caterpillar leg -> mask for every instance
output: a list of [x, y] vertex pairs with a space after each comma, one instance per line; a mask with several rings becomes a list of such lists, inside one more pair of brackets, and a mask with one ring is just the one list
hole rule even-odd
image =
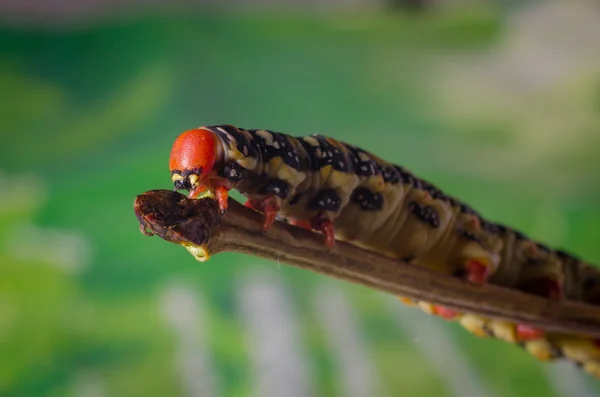
[[333, 222], [328, 218], [322, 216], [318, 216], [311, 220], [311, 225], [313, 229], [319, 231], [325, 235], [326, 245], [328, 248], [332, 248], [335, 244], [335, 238]]
[[521, 287], [522, 290], [539, 296], [546, 297], [553, 300], [561, 300], [564, 296], [564, 288], [563, 283], [559, 280], [554, 278], [546, 277], [545, 278], [537, 279], [523, 285]]
[[215, 195], [220, 208], [221, 212], [225, 212], [227, 210], [228, 204], [228, 190], [225, 186], [220, 186], [215, 189]]
[[[522, 290], [531, 293], [554, 300], [561, 300], [564, 296], [564, 289], [560, 280], [547, 277], [534, 280], [522, 287]], [[544, 331], [534, 327], [524, 324], [517, 324], [516, 329], [517, 338], [521, 341], [525, 341], [538, 340], [544, 337]]]
[[326, 244], [328, 248], [332, 248], [335, 244], [335, 238], [333, 222], [327, 218], [320, 215], [318, 215], [310, 221], [299, 219], [293, 219], [288, 222], [295, 226], [300, 227], [307, 230], [316, 230], [324, 234], [326, 238]]
[[471, 283], [477, 285], [481, 285], [486, 283], [491, 274], [492, 263], [486, 258], [477, 258], [469, 260], [465, 263], [466, 272], [465, 279]]
[[263, 213], [264, 217], [262, 226], [262, 230], [264, 231], [270, 228], [273, 223], [280, 208], [280, 206], [276, 199], [272, 196], [270, 196], [265, 199], [258, 201], [256, 200], [248, 199], [244, 205], [247, 207]]
[[433, 308], [434, 314], [447, 320], [455, 320], [460, 314], [459, 312], [453, 309], [448, 308], [444, 306], [436, 305], [435, 304]]
[[516, 333], [518, 340], [523, 341], [534, 340], [542, 338], [544, 336], [544, 332], [541, 329], [524, 324], [517, 324], [516, 329]]
[[[224, 186], [219, 186], [214, 189], [214, 195], [219, 205], [221, 212], [226, 212], [228, 205], [228, 189]], [[197, 198], [210, 189], [204, 185], [199, 185], [191, 190], [188, 195], [189, 198]]]

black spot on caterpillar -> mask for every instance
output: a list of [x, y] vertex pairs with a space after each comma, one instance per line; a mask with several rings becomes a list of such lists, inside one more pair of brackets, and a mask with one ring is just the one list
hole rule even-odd
[[280, 179], [269, 179], [266, 183], [261, 190], [260, 193], [264, 195], [272, 194], [282, 199], [284, 199], [288, 196], [289, 192], [289, 188], [287, 183]]
[[[436, 228], [440, 226], [440, 219], [438, 214], [435, 209], [430, 206], [420, 204], [417, 202], [410, 202], [408, 208], [410, 212], [414, 214], [417, 218], [430, 225], [431, 227]], [[479, 241], [473, 234], [471, 240], [475, 241]]]
[[367, 188], [361, 187], [356, 189], [355, 189], [351, 196], [351, 200], [359, 205], [362, 210], [369, 211], [377, 211], [382, 209], [384, 200], [383, 196], [379, 193], [374, 193]]
[[[411, 263], [427, 267], [478, 284], [487, 282], [554, 299], [570, 299], [600, 305], [600, 273], [598, 269], [563, 251], [555, 250], [533, 241], [521, 232], [486, 219], [471, 207], [400, 166], [388, 162], [364, 150], [337, 140], [319, 135], [296, 137], [267, 130], [248, 130], [225, 125], [201, 127], [204, 132], [216, 135], [221, 145], [214, 160], [214, 167], [201, 176], [210, 188], [236, 189], [244, 195], [271, 221], [277, 216], [294, 222], [303, 221], [325, 234], [330, 244], [334, 238], [362, 246], [387, 256], [410, 259]], [[491, 336], [521, 345], [526, 350], [540, 359], [563, 357], [581, 364], [585, 371], [600, 377], [600, 342], [584, 337], [547, 333], [518, 324], [511, 324], [466, 313], [459, 313], [424, 302], [412, 302], [427, 312], [458, 321], [468, 330], [478, 335]], [[178, 168], [174, 173], [176, 188], [189, 187], [194, 184], [186, 179], [194, 177], [197, 184], [200, 177], [188, 170]], [[185, 163], [175, 158], [174, 164]]]
[[242, 167], [235, 162], [230, 162], [219, 169], [219, 176], [223, 177], [232, 182], [239, 182], [247, 177], [247, 170]]
[[341, 204], [341, 200], [337, 193], [334, 189], [324, 189], [319, 191], [309, 203], [307, 208], [312, 210], [323, 211], [338, 211]]

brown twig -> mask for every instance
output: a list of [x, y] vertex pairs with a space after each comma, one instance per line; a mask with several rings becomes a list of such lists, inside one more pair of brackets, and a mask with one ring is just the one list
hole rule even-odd
[[457, 310], [534, 326], [549, 331], [600, 337], [600, 306], [568, 301], [556, 302], [536, 296], [509, 289], [491, 285], [481, 287], [470, 285], [462, 280], [388, 258], [347, 243], [338, 242], [332, 250], [327, 249], [322, 236], [278, 221], [267, 231], [261, 231], [262, 215], [230, 199], [228, 212], [221, 219], [213, 200], [189, 200], [183, 196], [170, 191], [150, 191], [136, 198], [135, 209], [143, 228], [169, 241], [188, 246], [203, 246], [211, 256], [226, 251], [250, 254], [397, 295], [441, 305]]

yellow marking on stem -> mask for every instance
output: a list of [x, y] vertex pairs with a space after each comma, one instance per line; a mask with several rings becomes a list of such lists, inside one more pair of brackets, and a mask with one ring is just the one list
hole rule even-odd
[[192, 255], [195, 259], [201, 262], [205, 262], [205, 261], [209, 260], [210, 256], [208, 249], [204, 246], [184, 245], [182, 244]]

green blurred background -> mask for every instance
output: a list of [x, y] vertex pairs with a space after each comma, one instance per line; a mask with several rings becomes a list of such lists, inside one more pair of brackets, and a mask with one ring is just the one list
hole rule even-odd
[[222, 254], [201, 265], [180, 247], [141, 235], [131, 208], [134, 197], [145, 190], [171, 187], [167, 163], [171, 144], [179, 132], [201, 125], [227, 123], [247, 128], [265, 128], [297, 135], [320, 133], [352, 142], [408, 168], [470, 204], [491, 219], [500, 220], [554, 246], [563, 247], [595, 263], [600, 263], [600, 11], [594, 2], [514, 1], [508, 6], [476, 1], [426, 2], [423, 10], [406, 7], [401, 0], [371, 7], [364, 2], [332, 2], [326, 6], [277, 7], [271, 4], [225, 12], [191, 5], [147, 7], [141, 5], [86, 8], [83, 2], [54, 9], [26, 7], [29, 2], [6, 2], [0, 12], [0, 282], [0, 396], [593, 396], [600, 392], [600, 384], [567, 365], [542, 365], [513, 345], [473, 337], [457, 326], [404, 307], [392, 297], [247, 256]]

